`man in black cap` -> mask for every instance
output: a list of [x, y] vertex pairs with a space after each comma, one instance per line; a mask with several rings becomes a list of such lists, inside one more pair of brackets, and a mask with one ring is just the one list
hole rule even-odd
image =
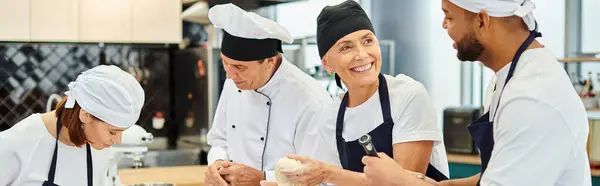
[[292, 153], [302, 153], [304, 139], [309, 130], [316, 123], [315, 119], [323, 106], [330, 103], [331, 99], [324, 86], [289, 62], [282, 55], [282, 42], [292, 43], [293, 39], [284, 27], [271, 20], [261, 17], [254, 13], [247, 12], [232, 4], [216, 5], [209, 10], [209, 18], [214, 25], [224, 31], [221, 49], [221, 55], [227, 76], [217, 108], [213, 124], [208, 134], [208, 142], [211, 146], [208, 156], [210, 165], [205, 174], [205, 182], [209, 185], [223, 185], [228, 184], [237, 186], [252, 185], [258, 185], [261, 180], [274, 180], [273, 170], [276, 162], [287, 154]]

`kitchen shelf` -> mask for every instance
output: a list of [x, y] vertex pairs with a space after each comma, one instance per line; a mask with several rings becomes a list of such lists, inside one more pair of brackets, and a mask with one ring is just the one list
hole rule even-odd
[[449, 163], [472, 164], [470, 165], [480, 165], [481, 163], [481, 161], [479, 155], [458, 154], [447, 153], [447, 158]]
[[600, 58], [561, 58], [557, 60], [560, 62], [570, 63], [587, 62], [600, 62]]
[[587, 113], [589, 121], [590, 120], [600, 120], [600, 108], [595, 108], [593, 109], [587, 109]]

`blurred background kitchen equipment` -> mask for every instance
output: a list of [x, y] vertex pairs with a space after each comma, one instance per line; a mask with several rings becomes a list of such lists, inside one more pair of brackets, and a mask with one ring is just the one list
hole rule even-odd
[[[168, 143], [168, 149], [177, 149], [180, 144], [191, 145], [195, 149], [205, 145], [201, 143], [200, 135], [203, 130], [208, 130], [209, 126], [208, 89], [208, 81], [207, 74], [210, 73], [205, 70], [208, 60], [208, 48], [204, 45], [190, 45], [188, 48], [174, 51], [172, 55], [173, 60], [172, 79], [172, 94], [173, 108], [172, 113], [174, 125], [171, 125], [167, 135]], [[205, 156], [203, 151], [199, 156]], [[206, 157], [201, 157], [200, 159], [206, 159]], [[203, 161], [198, 163], [208, 163]]]
[[478, 152], [477, 148], [475, 145], [467, 128], [470, 123], [480, 117], [480, 107], [463, 106], [461, 107], [449, 107], [444, 110], [443, 115], [443, 133], [445, 146], [448, 153], [469, 154], [477, 154]]
[[54, 110], [55, 106], [62, 100], [62, 97], [60, 95], [56, 94], [51, 94], [48, 98], [46, 105], [46, 112], [50, 112], [50, 111]]
[[154, 139], [154, 136], [138, 125], [134, 125], [122, 132], [122, 143], [114, 145], [109, 149], [110, 153], [109, 168], [107, 173], [108, 181], [106, 186], [122, 186], [122, 184], [118, 174], [118, 165], [121, 160], [125, 158], [133, 159], [134, 163], [133, 168], [139, 168], [143, 167], [143, 159], [145, 154], [148, 150], [148, 145], [152, 143]]
[[590, 132], [589, 145], [589, 149], [588, 150], [589, 154], [589, 158], [592, 166], [597, 166], [597, 168], [600, 168], [600, 120], [591, 120], [590, 123], [589, 134]]
[[597, 91], [598, 87], [594, 84], [598, 83], [596, 82], [594, 76], [593, 78], [594, 73], [590, 71], [587, 76], [589, 76], [581, 81], [582, 86], [580, 90], [579, 89], [579, 94], [581, 98], [586, 109], [592, 109], [599, 108], [600, 106], [599, 98], [597, 96]]

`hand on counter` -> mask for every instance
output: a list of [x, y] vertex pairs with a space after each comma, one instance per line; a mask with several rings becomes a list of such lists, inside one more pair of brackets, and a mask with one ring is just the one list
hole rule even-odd
[[220, 170], [224, 161], [223, 160], [219, 160], [212, 163], [207, 169], [206, 168], [204, 181], [206, 185], [211, 186], [228, 186], [227, 182], [224, 180], [219, 172], [219, 168]]
[[289, 170], [282, 169], [280, 172], [287, 177], [290, 182], [303, 185], [307, 185], [311, 186], [318, 185], [325, 180], [326, 176], [326, 167], [327, 165], [319, 161], [314, 160], [304, 156], [296, 155], [288, 155], [288, 158], [293, 159], [300, 161], [303, 165], [301, 169]]
[[264, 174], [263, 172], [242, 164], [235, 163], [231, 162], [223, 162], [222, 167], [219, 171], [220, 175], [232, 186], [254, 186], [259, 185], [261, 180], [265, 180]]

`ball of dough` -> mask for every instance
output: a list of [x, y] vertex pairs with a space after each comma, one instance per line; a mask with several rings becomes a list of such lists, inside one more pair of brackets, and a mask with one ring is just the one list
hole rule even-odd
[[275, 175], [276, 181], [278, 184], [278, 186], [300, 186], [300, 184], [294, 184], [290, 183], [286, 176], [285, 176], [280, 173], [280, 169], [298, 169], [302, 168], [302, 164], [300, 161], [292, 159], [286, 157], [282, 157], [284, 158], [279, 159], [275, 166]]

